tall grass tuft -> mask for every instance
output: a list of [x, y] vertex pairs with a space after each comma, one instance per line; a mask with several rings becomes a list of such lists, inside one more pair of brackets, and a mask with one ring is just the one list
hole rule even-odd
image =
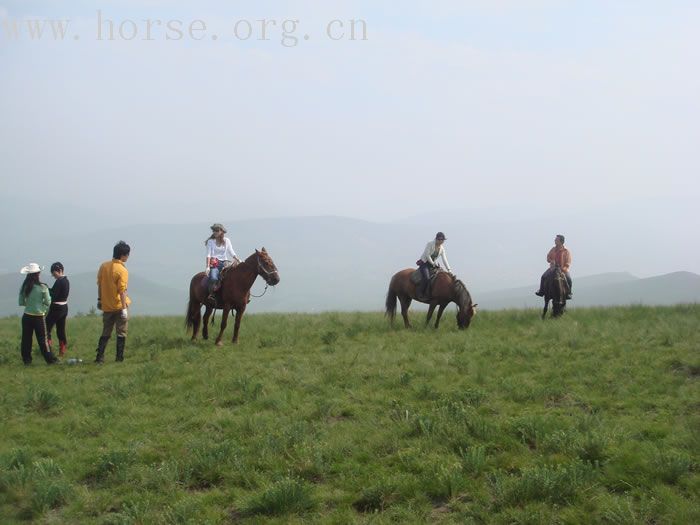
[[578, 493], [593, 476], [593, 467], [582, 462], [576, 462], [568, 465], [558, 466], [538, 466], [523, 470], [520, 476], [516, 476], [500, 473], [493, 476], [492, 481], [494, 496], [498, 506], [505, 507], [516, 506], [532, 501], [542, 501], [557, 504], [567, 504], [573, 501]]
[[26, 406], [30, 409], [39, 413], [44, 414], [49, 412], [60, 405], [60, 396], [54, 391], [42, 388], [31, 387], [27, 395]]
[[316, 502], [313, 496], [309, 485], [296, 478], [285, 478], [270, 485], [260, 494], [252, 498], [247, 504], [244, 509], [244, 513], [248, 515], [266, 515], [270, 516], [290, 514], [291, 513], [302, 513], [311, 510], [316, 507]]

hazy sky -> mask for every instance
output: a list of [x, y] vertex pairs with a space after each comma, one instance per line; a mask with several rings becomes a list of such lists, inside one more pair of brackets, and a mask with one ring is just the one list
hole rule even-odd
[[[506, 0], [397, 2], [363, 1], [174, 2], [158, 1], [0, 1], [0, 175], [4, 199], [17, 199], [34, 183], [68, 206], [108, 209], [126, 223], [187, 221], [271, 216], [330, 214], [380, 220], [439, 210], [523, 206], [540, 208], [553, 199], [579, 209], [623, 199], [700, 197], [700, 4], [696, 1], [604, 1]], [[29, 37], [25, 19], [71, 19], [64, 41], [54, 41], [47, 27], [40, 42]], [[329, 21], [366, 20], [367, 40], [330, 40], [326, 33]], [[129, 38], [136, 27], [134, 40], [97, 41], [97, 9]], [[183, 39], [166, 40], [166, 21], [182, 21]], [[197, 42], [187, 36], [187, 26], [197, 18], [207, 23]], [[299, 19], [298, 27], [283, 39], [280, 25], [287, 19]], [[20, 23], [19, 38], [8, 38], [8, 23]], [[160, 20], [147, 42], [145, 19]], [[260, 19], [275, 20], [262, 41]], [[244, 38], [250, 21], [252, 37]]]

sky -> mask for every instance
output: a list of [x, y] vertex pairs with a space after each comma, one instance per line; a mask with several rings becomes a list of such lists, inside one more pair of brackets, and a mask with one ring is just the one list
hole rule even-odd
[[[578, 211], [625, 202], [659, 202], [652, 212], [663, 214], [675, 199], [700, 199], [700, 31], [700, 3], [688, 1], [620, 1], [494, 0], [414, 2], [360, 1], [176, 2], [156, 1], [0, 1], [0, 178], [3, 202], [25, 202], [27, 193], [39, 187], [49, 209], [109, 213], [115, 224], [163, 223], [311, 215], [337, 215], [383, 222], [449, 210], [540, 210], [557, 202]], [[65, 39], [31, 38], [25, 25], [28, 20], [70, 19]], [[348, 40], [349, 20], [364, 20], [367, 39]], [[329, 22], [344, 21], [345, 39], [328, 38]], [[166, 40], [168, 21], [184, 29], [181, 40]], [[204, 21], [207, 29], [190, 38], [187, 29], [194, 19]], [[19, 37], [10, 39], [11, 23], [19, 23]], [[262, 40], [260, 19], [267, 20], [267, 40]], [[108, 20], [118, 34], [107, 40]], [[152, 39], [147, 41], [147, 19], [152, 20]], [[103, 40], [98, 40], [98, 16], [102, 19]], [[696, 214], [681, 228], [700, 223]], [[329, 32], [339, 38], [339, 22]]]

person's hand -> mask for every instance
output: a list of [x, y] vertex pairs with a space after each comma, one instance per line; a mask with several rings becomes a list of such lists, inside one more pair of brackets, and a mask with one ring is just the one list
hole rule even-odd
[[126, 320], [128, 319], [128, 310], [129, 309], [125, 308], [121, 310], [121, 319]]
[[208, 266], [205, 270], [205, 275], [208, 277], [210, 273], [210, 269]]

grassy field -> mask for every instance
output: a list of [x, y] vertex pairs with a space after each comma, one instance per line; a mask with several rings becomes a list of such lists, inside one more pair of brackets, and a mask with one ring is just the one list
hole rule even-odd
[[33, 367], [22, 367], [19, 351], [19, 319], [0, 319], [0, 523], [307, 523], [700, 523], [700, 306], [571, 310], [559, 321], [540, 322], [537, 311], [481, 312], [466, 332], [457, 331], [452, 310], [439, 331], [421, 328], [421, 314], [414, 315], [415, 330], [389, 329], [381, 313], [247, 316], [238, 346], [227, 345], [217, 349], [211, 341], [190, 344], [180, 318], [132, 318], [125, 363], [115, 363], [113, 337], [103, 366], [91, 364], [101, 322], [96, 316], [69, 320], [70, 356], [83, 358], [84, 364], [47, 367], [36, 353]]

